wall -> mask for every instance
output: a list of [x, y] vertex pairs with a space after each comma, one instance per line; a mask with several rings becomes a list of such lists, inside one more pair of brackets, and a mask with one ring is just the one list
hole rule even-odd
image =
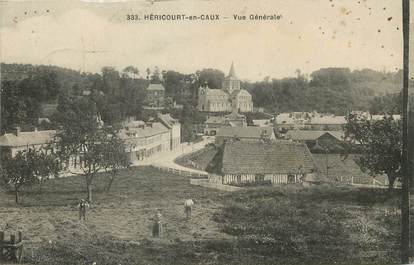
[[[280, 184], [297, 183], [301, 183], [303, 179], [303, 174], [288, 174], [275, 174], [265, 174], [263, 180], [270, 180], [272, 184]], [[252, 174], [225, 174], [223, 177], [223, 184], [240, 183], [245, 183], [254, 182], [258, 180], [258, 175]]]

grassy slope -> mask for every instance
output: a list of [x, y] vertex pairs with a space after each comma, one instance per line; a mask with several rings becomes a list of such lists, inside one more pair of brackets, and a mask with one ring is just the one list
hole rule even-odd
[[[110, 194], [95, 192], [96, 203], [89, 209], [87, 222], [79, 222], [75, 205], [78, 198], [84, 197], [83, 179], [78, 177], [52, 180], [43, 187], [45, 193], [37, 194], [36, 189], [24, 194], [22, 207], [13, 206], [13, 196], [0, 193], [0, 230], [13, 231], [23, 229], [27, 242], [26, 259], [35, 264], [89, 264], [95, 261], [99, 264], [296, 264], [331, 264], [335, 259], [338, 263], [377, 262], [393, 262], [398, 252], [386, 252], [395, 248], [398, 237], [398, 215], [396, 198], [381, 191], [330, 186], [305, 188], [292, 186], [256, 188], [234, 193], [225, 193], [190, 185], [187, 178], [157, 171], [151, 168], [133, 168], [123, 172], [121, 177], [117, 179]], [[150, 233], [151, 218], [158, 207], [162, 210], [166, 226], [162, 239], [152, 239]], [[193, 220], [184, 221], [183, 200], [190, 197], [196, 200]], [[94, 189], [99, 190], [102, 184]]]
[[194, 168], [194, 166], [188, 161], [192, 161], [201, 167], [197, 169], [200, 169], [205, 170], [210, 162], [212, 161], [213, 157], [217, 154], [218, 150], [215, 146], [209, 146], [190, 154], [182, 156], [177, 159], [176, 158], [176, 163], [186, 167]]
[[[39, 264], [82, 264], [81, 260], [99, 259], [113, 255], [105, 250], [112, 244], [126, 244], [130, 241], [144, 240], [151, 237], [151, 219], [155, 213], [156, 209], [161, 209], [166, 225], [164, 233], [164, 238], [156, 243], [163, 244], [170, 244], [170, 240], [185, 241], [204, 239], [226, 238], [231, 237], [218, 231], [217, 224], [210, 221], [214, 213], [221, 205], [219, 200], [214, 200], [221, 197], [221, 192], [190, 185], [188, 178], [168, 173], [161, 172], [147, 167], [141, 167], [123, 171], [121, 177], [114, 182], [112, 189], [109, 193], [100, 192], [103, 185], [96, 186], [94, 196], [95, 202], [88, 211], [86, 223], [78, 221], [78, 212], [76, 206], [78, 199], [85, 197], [84, 180], [80, 177], [74, 177], [51, 180], [44, 185], [42, 194], [38, 194], [38, 187], [34, 187], [32, 191], [27, 191], [23, 194], [22, 206], [15, 207], [12, 194], [0, 193], [0, 230], [12, 231], [23, 230], [27, 245], [26, 258], [30, 258], [32, 254], [31, 249], [40, 247], [45, 250], [38, 255], [34, 252], [34, 257], [45, 256], [46, 260], [40, 259]], [[194, 219], [186, 223], [184, 214], [183, 203], [186, 198], [192, 198], [196, 200], [196, 206], [193, 213]], [[47, 259], [52, 255], [49, 251], [49, 247], [57, 248], [61, 246], [59, 253], [53, 253], [56, 257]], [[107, 179], [97, 179], [95, 183], [104, 184]], [[60, 257], [67, 259], [66, 263], [56, 261]], [[50, 246], [48, 240], [53, 242]], [[80, 261], [74, 263], [73, 259]]]
[[398, 204], [396, 194], [391, 195], [384, 191], [368, 189], [357, 189], [350, 187], [332, 187], [327, 186], [306, 188], [299, 186], [288, 186], [277, 188], [265, 188], [234, 193], [227, 196], [224, 211], [216, 215], [215, 220], [221, 223], [224, 231], [239, 238], [239, 245], [244, 245], [246, 250], [241, 252], [247, 256], [256, 255], [256, 259], [261, 261], [265, 264], [275, 263], [280, 264], [331, 264], [335, 261], [339, 263], [391, 263], [398, 260], [399, 220]]

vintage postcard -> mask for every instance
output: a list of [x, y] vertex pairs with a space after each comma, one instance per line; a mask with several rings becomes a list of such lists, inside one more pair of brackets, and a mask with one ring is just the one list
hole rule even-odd
[[28, 0], [2, 0], [0, 4], [1, 111], [0, 116], [0, 262], [47, 265], [206, 264], [407, 264], [414, 255], [410, 226], [410, 186], [412, 173], [409, 161], [414, 161], [411, 98], [414, 87], [414, 47], [409, 53], [414, 37], [414, 0]]

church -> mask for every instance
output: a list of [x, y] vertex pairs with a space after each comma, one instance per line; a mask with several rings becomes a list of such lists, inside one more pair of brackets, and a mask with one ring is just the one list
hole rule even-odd
[[253, 108], [252, 97], [249, 92], [240, 88], [240, 80], [236, 76], [233, 63], [232, 64], [228, 75], [223, 81], [221, 89], [211, 89], [206, 85], [200, 87], [198, 91], [198, 110], [204, 112], [239, 112], [243, 113], [248, 112], [252, 112]]

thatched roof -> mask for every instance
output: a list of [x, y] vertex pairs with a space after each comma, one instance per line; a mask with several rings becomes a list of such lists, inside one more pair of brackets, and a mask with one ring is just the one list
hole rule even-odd
[[308, 173], [312, 171], [315, 167], [312, 156], [306, 145], [301, 143], [284, 142], [246, 142], [237, 141], [225, 143], [222, 172], [225, 174], [267, 174], [287, 174]]

